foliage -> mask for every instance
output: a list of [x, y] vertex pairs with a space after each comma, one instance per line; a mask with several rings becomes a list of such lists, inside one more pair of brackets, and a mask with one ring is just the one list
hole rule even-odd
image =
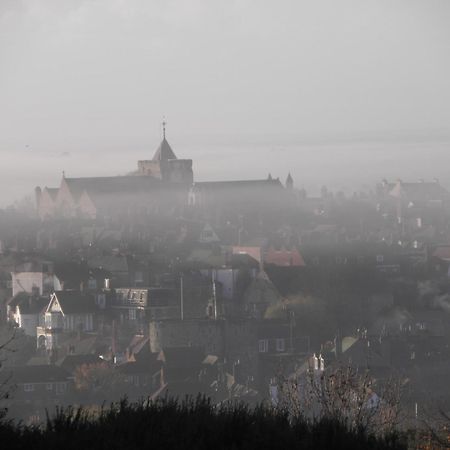
[[126, 400], [95, 413], [90, 413], [82, 409], [59, 409], [54, 417], [48, 419], [45, 427], [26, 427], [14, 425], [10, 423], [0, 425], [0, 442], [8, 442], [9, 450], [29, 448], [36, 450], [43, 449], [63, 448], [67, 450], [84, 448], [107, 449], [111, 450], [127, 448], [131, 450], [148, 448], [161, 449], [270, 449], [280, 448], [323, 449], [402, 449], [406, 448], [399, 435], [393, 434], [381, 438], [359, 431], [350, 431], [339, 422], [330, 419], [308, 422], [299, 417], [291, 421], [287, 413], [262, 406], [253, 409], [241, 404], [228, 404], [216, 407], [207, 399], [198, 397], [197, 400], [187, 399], [181, 403], [170, 399], [129, 405]]
[[75, 369], [74, 380], [76, 389], [80, 391], [99, 391], [101, 392], [114, 391], [118, 385], [122, 382], [124, 377], [113, 368], [109, 366], [107, 362], [101, 362], [103, 363], [89, 364], [82, 364]]

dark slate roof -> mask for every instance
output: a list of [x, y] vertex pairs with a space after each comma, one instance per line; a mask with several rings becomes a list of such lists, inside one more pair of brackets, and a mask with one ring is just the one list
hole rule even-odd
[[96, 311], [94, 300], [91, 295], [87, 295], [79, 291], [56, 291], [55, 294], [64, 314], [90, 313]]
[[104, 363], [105, 361], [100, 358], [96, 355], [92, 354], [76, 354], [70, 355], [65, 356], [62, 360], [58, 361], [58, 366], [71, 373], [73, 373], [77, 367], [84, 365], [90, 365]]
[[153, 157], [153, 161], [165, 161], [169, 160], [178, 159], [177, 158], [165, 137], [162, 141], [155, 153]]
[[54, 200], [55, 200], [59, 190], [59, 188], [53, 188], [45, 187], [44, 189], [48, 192], [49, 196]]
[[17, 384], [32, 383], [61, 382], [67, 381], [70, 375], [67, 371], [55, 365], [35, 365], [31, 366], [28, 365], [11, 368], [11, 377], [10, 381]]
[[[20, 293], [26, 295], [21, 296], [19, 300], [15, 301], [15, 306], [19, 306], [21, 314], [38, 314], [42, 312], [49, 303], [48, 297], [38, 297], [30, 295], [25, 293]], [[15, 300], [19, 295], [18, 293], [13, 300]], [[12, 306], [12, 303], [9, 304]]]
[[78, 199], [84, 191], [91, 195], [98, 195], [116, 193], [129, 193], [144, 192], [157, 187], [161, 187], [165, 185], [165, 183], [158, 179], [148, 176], [117, 176], [113, 177], [97, 177], [75, 178], [64, 178], [72, 194]]
[[142, 360], [127, 362], [118, 366], [117, 369], [120, 373], [127, 375], [142, 374], [153, 374], [159, 371], [161, 368], [162, 362], [157, 360], [157, 353], [151, 358], [146, 358]]
[[279, 179], [264, 179], [262, 180], [246, 180], [224, 181], [198, 182], [194, 183], [194, 187], [197, 188], [211, 190], [223, 190], [234, 189], [257, 188], [278, 187], [282, 188], [283, 187]]
[[172, 348], [164, 348], [160, 353], [158, 357], [159, 360], [164, 362], [165, 366], [171, 368], [193, 368], [201, 365], [205, 357], [203, 349], [198, 347], [174, 347]]

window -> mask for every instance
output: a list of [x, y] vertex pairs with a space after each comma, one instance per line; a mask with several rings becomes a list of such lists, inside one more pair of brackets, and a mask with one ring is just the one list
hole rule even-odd
[[24, 391], [26, 392], [30, 392], [34, 391], [34, 384], [24, 384]]
[[66, 390], [66, 384], [63, 382], [58, 382], [60, 383], [56, 383], [56, 394], [63, 394]]
[[264, 353], [268, 352], [268, 340], [266, 339], [262, 339], [264, 340], [259, 340], [259, 351], [260, 353]]
[[143, 276], [143, 272], [141, 271], [136, 271], [135, 274], [135, 282], [143, 283], [142, 282], [144, 281]]
[[377, 255], [376, 258], [376, 262], [379, 263], [383, 263], [384, 261], [384, 256], [382, 255]]
[[46, 390], [51, 391], [53, 388], [53, 384], [51, 383], [47, 383], [46, 386]]
[[137, 316], [136, 314], [136, 310], [134, 309], [129, 309], [129, 320], [136, 320]]
[[284, 352], [285, 350], [285, 339], [276, 339], [276, 351], [279, 352]]

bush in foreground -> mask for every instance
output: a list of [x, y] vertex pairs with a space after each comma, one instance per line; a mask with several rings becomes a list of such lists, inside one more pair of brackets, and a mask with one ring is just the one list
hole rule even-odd
[[361, 431], [351, 431], [337, 421], [323, 419], [317, 422], [311, 422], [301, 419], [290, 420], [287, 414], [261, 406], [253, 409], [241, 404], [214, 407], [207, 399], [199, 398], [197, 400], [187, 399], [182, 402], [168, 399], [152, 403], [130, 404], [125, 401], [97, 412], [71, 408], [57, 411], [54, 417], [48, 419], [44, 427], [28, 427], [6, 423], [0, 424], [0, 440], [9, 450], [20, 449], [47, 450], [59, 448], [64, 450], [107, 449], [209, 449], [295, 449], [402, 449], [407, 448], [400, 435], [393, 433], [383, 437], [376, 437]]

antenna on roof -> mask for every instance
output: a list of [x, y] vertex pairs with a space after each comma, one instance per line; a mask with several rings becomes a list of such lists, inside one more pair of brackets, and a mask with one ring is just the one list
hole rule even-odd
[[163, 120], [162, 124], [163, 130], [163, 138], [165, 141], [166, 137], [165, 133], [166, 129], [166, 125], [167, 123], [164, 116], [163, 115]]

